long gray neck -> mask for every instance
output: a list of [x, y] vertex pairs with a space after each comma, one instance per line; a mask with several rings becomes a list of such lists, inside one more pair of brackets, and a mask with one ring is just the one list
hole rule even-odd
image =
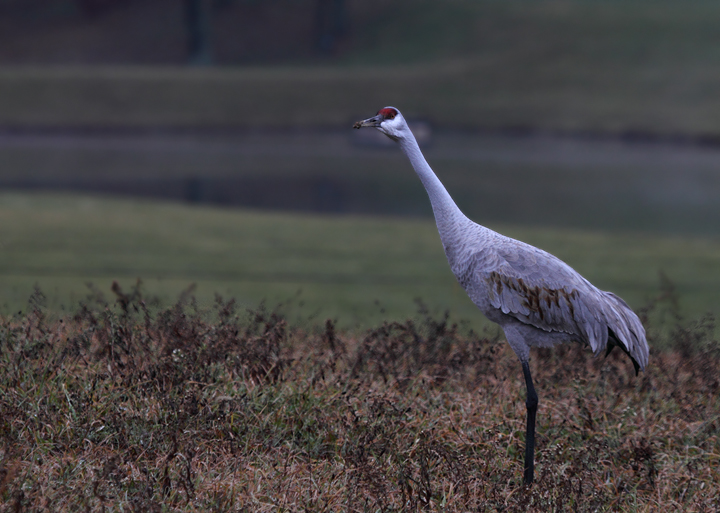
[[402, 150], [408, 157], [414, 169], [424, 186], [430, 199], [439, 233], [449, 260], [452, 266], [451, 255], [463, 245], [463, 233], [471, 229], [471, 225], [476, 226], [459, 209], [441, 182], [434, 173], [425, 159], [412, 133], [407, 129], [407, 136], [400, 138], [398, 141]]

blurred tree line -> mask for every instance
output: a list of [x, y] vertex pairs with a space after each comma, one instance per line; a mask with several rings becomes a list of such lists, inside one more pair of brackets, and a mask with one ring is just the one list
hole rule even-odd
[[0, 0], [0, 63], [157, 63], [226, 64], [334, 56], [342, 52], [349, 30], [353, 7], [366, 8], [369, 0]]

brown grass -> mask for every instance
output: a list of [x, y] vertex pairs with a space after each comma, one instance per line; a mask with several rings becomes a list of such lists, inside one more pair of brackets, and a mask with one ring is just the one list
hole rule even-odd
[[595, 511], [716, 510], [720, 505], [718, 384], [720, 379], [720, 351], [705, 329], [685, 326], [675, 331], [677, 349], [652, 353], [649, 369], [637, 377], [621, 351], [596, 359], [582, 347], [566, 346], [535, 352], [531, 365], [540, 398], [536, 484], [526, 488], [521, 483], [524, 436], [524, 391], [519, 363], [504, 341], [476, 335], [462, 336], [443, 319], [384, 324], [358, 337], [338, 333], [330, 321], [314, 330], [291, 329], [276, 311], [237, 312], [233, 302], [219, 298], [213, 315], [198, 313], [189, 292], [171, 309], [153, 315], [146, 310], [138, 288], [128, 293], [115, 286], [116, 305], [88, 301], [74, 317], [46, 320], [39, 291], [32, 297], [29, 314], [0, 321], [0, 511], [529, 511]]

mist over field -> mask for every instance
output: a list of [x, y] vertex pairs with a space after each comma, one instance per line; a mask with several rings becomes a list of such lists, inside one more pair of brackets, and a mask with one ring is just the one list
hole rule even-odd
[[[457, 0], [1, 0], [0, 5], [0, 504], [0, 511], [50, 510], [215, 511], [599, 511], [714, 510], [719, 504], [718, 315], [720, 311], [720, 56], [717, 30], [720, 6], [713, 1]], [[531, 367], [540, 394], [536, 483], [521, 485], [525, 392], [520, 365], [498, 329], [482, 317], [449, 270], [426, 193], [403, 154], [385, 136], [351, 126], [388, 105], [399, 107], [415, 132], [428, 161], [464, 213], [478, 223], [556, 254], [600, 288], [618, 293], [638, 313], [649, 335], [650, 365], [637, 377], [624, 353], [595, 358], [585, 347], [566, 346], [532, 352]]]

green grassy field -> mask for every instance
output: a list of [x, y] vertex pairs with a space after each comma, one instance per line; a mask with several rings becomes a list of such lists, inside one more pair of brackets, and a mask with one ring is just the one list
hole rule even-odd
[[433, 1], [394, 2], [360, 12], [354, 20], [352, 45], [340, 59], [326, 64], [299, 62], [278, 66], [214, 69], [149, 68], [138, 67], [78, 68], [11, 67], [0, 70], [0, 126], [151, 126], [282, 127], [343, 125], [358, 115], [391, 104], [444, 126], [494, 128], [519, 127], [616, 133], [634, 132], [717, 136], [720, 117], [720, 101], [715, 93], [720, 67], [716, 29], [720, 8], [715, 2], [700, 0], [685, 2], [635, 0], [628, 2], [549, 1], [529, 2], [525, 0], [477, 2], [467, 0], [449, 3]]
[[[53, 312], [73, 311], [91, 292], [85, 284], [91, 282], [111, 301], [110, 285], [115, 279], [126, 291], [140, 278], [146, 295], [167, 306], [193, 283], [200, 308], [210, 308], [216, 293], [237, 299], [242, 306], [254, 307], [264, 299], [269, 307], [288, 302], [285, 309], [292, 323], [324, 322], [326, 318], [336, 319], [341, 328], [363, 329], [382, 320], [403, 320], [416, 314], [418, 297], [435, 313], [449, 310], [454, 321], [466, 321], [475, 329], [484, 326], [482, 318], [449, 271], [433, 221], [363, 217], [335, 217], [255, 212], [73, 195], [0, 194], [0, 278], [3, 284], [0, 304], [7, 314], [23, 309], [36, 283], [43, 291]], [[503, 233], [536, 245], [561, 257], [598, 286], [618, 293], [637, 309], [659, 294], [661, 270], [676, 284], [683, 313], [691, 317], [720, 312], [720, 242], [715, 239], [504, 226], [492, 226]]]

